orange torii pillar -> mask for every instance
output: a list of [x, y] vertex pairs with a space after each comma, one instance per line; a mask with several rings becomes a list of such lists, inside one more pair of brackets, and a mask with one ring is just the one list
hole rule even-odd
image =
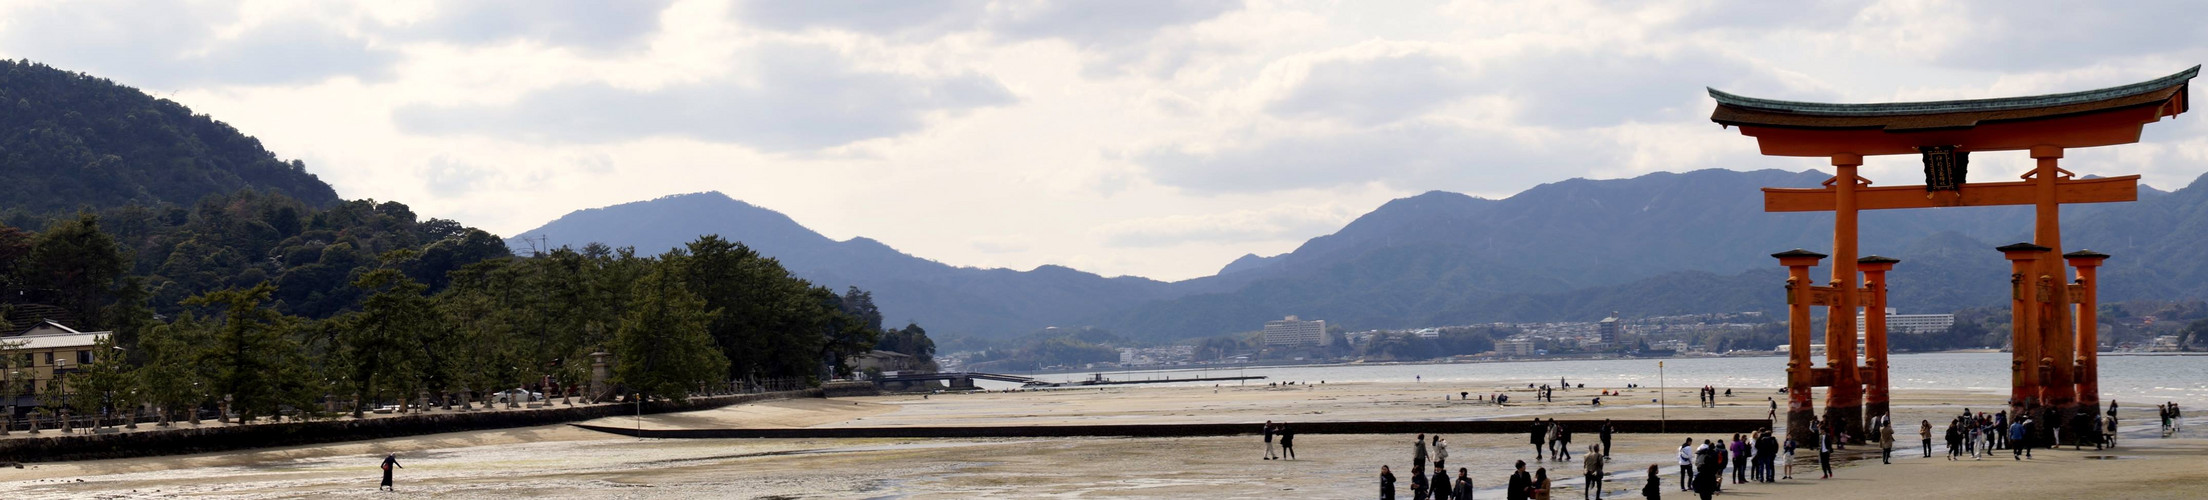
[[1865, 277], [1864, 283], [1869, 301], [1864, 307], [1865, 313], [1864, 379], [1866, 406], [1866, 417], [1871, 418], [1890, 417], [1888, 373], [1889, 369], [1888, 325], [1886, 320], [1887, 292], [1885, 273], [1901, 260], [1874, 255], [1859, 259], [1858, 264]]
[[[2075, 379], [2076, 338], [2073, 329], [2071, 299], [2064, 278], [2070, 275], [2062, 258], [2058, 182], [2075, 176], [2059, 168], [2058, 162], [2063, 156], [2063, 148], [2056, 146], [2034, 146], [2029, 153], [2038, 162], [2035, 170], [2024, 179], [2034, 184], [2036, 217], [2033, 243], [2047, 248], [2048, 254], [2039, 259], [2035, 279], [2042, 288], [2039, 330], [2041, 338], [2042, 401], [2046, 408], [2040, 428], [2048, 429], [2052, 426], [2070, 426], [2077, 412]], [[2076, 432], [2064, 432], [2065, 439], [2075, 436]]]
[[2076, 269], [2077, 275], [2074, 291], [2077, 305], [2076, 380], [2078, 403], [2081, 410], [2088, 410], [2097, 413], [2101, 408], [2097, 382], [2097, 354], [2098, 350], [2097, 329], [2097, 282], [2096, 269], [2110, 256], [2089, 250], [2082, 250], [2063, 255], [2069, 264]]
[[2012, 351], [2012, 391], [2009, 405], [2012, 418], [2029, 414], [2040, 405], [2042, 395], [2041, 356], [2039, 329], [2040, 285], [2034, 274], [2038, 266], [2037, 262], [2050, 248], [2026, 243], [2017, 243], [1996, 248], [2012, 263], [2012, 322], [2014, 333]]
[[1799, 249], [1773, 254], [1788, 271], [1789, 275], [1786, 286], [1790, 351], [1787, 366], [1787, 391], [1788, 395], [1787, 430], [1790, 437], [1798, 442], [1811, 443], [1816, 417], [1812, 401], [1813, 387], [1829, 384], [1829, 380], [1820, 384], [1811, 356], [1811, 308], [1818, 298], [1817, 288], [1811, 284], [1809, 272], [1826, 255]]
[[1826, 337], [1827, 365], [1832, 374], [1826, 402], [1826, 419], [1836, 431], [1849, 437], [1850, 443], [1861, 443], [1867, 435], [1862, 428], [1863, 414], [1863, 380], [1858, 366], [1856, 324], [1859, 302], [1857, 246], [1858, 236], [1858, 188], [1869, 183], [1856, 173], [1862, 162], [1862, 155], [1838, 152], [1830, 157], [1835, 170], [1835, 232], [1831, 276], [1833, 292], [1828, 303]]

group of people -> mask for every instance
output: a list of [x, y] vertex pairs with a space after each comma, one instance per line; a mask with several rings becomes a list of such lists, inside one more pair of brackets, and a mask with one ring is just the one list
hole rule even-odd
[[[2173, 401], [2162, 405], [2158, 405], [2161, 421], [2161, 431], [2163, 436], [2167, 437], [2179, 431], [2179, 427], [2181, 423], [2181, 411], [2178, 404]], [[2110, 412], [2112, 417], [2114, 412], [2114, 402]]]
[[[1533, 421], [1529, 434], [1529, 442], [1535, 447], [1537, 461], [1545, 460], [1551, 457], [1559, 461], [1570, 460], [1572, 433], [1570, 429], [1553, 419], [1545, 424], [1537, 417]], [[1609, 426], [1606, 420], [1605, 427]]]
[[[2011, 427], [2008, 411], [1974, 413], [1966, 408], [1962, 414], [1952, 419], [1946, 429], [1945, 436], [1950, 461], [1961, 460], [1966, 453], [1972, 460], [1978, 460], [1996, 450], [2010, 447]], [[1928, 420], [1920, 428], [1920, 433], [1928, 433]], [[2014, 424], [2028, 429], [2028, 424], [2020, 420]], [[1925, 446], [1929, 457], [1929, 441]]]
[[[1448, 474], [1446, 463], [1448, 455], [1446, 440], [1439, 435], [1432, 436], [1431, 442], [1425, 434], [1419, 434], [1414, 440], [1414, 446], [1411, 490], [1413, 500], [1468, 500], [1472, 498], [1473, 482], [1470, 478], [1468, 468], [1458, 467], [1457, 476], [1452, 480]], [[1395, 496], [1395, 478], [1389, 468], [1383, 464], [1381, 480], [1381, 499], [1393, 500]], [[1431, 458], [1433, 474], [1430, 479], [1425, 475], [1426, 465]]]
[[1678, 451], [1680, 490], [1696, 492], [1703, 498], [1709, 498], [1719, 492], [1725, 482], [1726, 472], [1730, 469], [1733, 484], [1744, 484], [1750, 482], [1774, 482], [1778, 480], [1776, 466], [1782, 458], [1787, 462], [1787, 478], [1791, 479], [1792, 469], [1791, 461], [1797, 444], [1789, 438], [1782, 444], [1770, 428], [1764, 428], [1749, 434], [1734, 434], [1731, 440], [1703, 440], [1698, 447], [1693, 438], [1687, 438]]
[[[1699, 390], [1699, 400], [1702, 407], [1714, 408], [1716, 404], [1716, 400], [1718, 393], [1718, 389], [1707, 385]], [[1725, 396], [1730, 397], [1732, 392], [1729, 388], [1724, 391]]]
[[[1276, 423], [1268, 419], [1262, 430], [1264, 441], [1266, 445], [1266, 453], [1265, 460], [1295, 460], [1295, 455], [1293, 446], [1294, 432], [1284, 423]], [[1278, 439], [1278, 453], [1276, 454], [1275, 443], [1276, 435]]]

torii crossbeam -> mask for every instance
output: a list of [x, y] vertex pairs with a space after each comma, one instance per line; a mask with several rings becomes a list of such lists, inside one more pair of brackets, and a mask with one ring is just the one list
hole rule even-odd
[[[2057, 165], [2066, 149], [2136, 143], [2145, 124], [2186, 112], [2188, 86], [2199, 66], [2169, 76], [2120, 87], [2042, 96], [1911, 103], [1833, 104], [1757, 99], [1709, 90], [1717, 105], [1711, 120], [1755, 138], [1765, 156], [1828, 157], [1837, 174], [1820, 189], [1764, 188], [1766, 212], [1835, 212], [1832, 276], [1829, 286], [1814, 286], [1807, 272], [1827, 255], [1800, 250], [1774, 254], [1788, 270], [1790, 336], [1788, 432], [1803, 440], [1818, 421], [1809, 396], [1813, 387], [1829, 387], [1823, 422], [1859, 441], [1870, 435], [1863, 421], [1887, 415], [1886, 274], [1899, 260], [1875, 256], [1857, 258], [1858, 211], [1962, 206], [2035, 205], [2034, 241], [1999, 248], [2012, 263], [2013, 359], [2011, 412], [2063, 426], [2078, 426], [2098, 407], [2094, 269], [2108, 256], [2088, 251], [2060, 255], [2060, 204], [2136, 201], [2138, 175], [2084, 180]], [[1876, 187], [1856, 173], [1865, 155], [1921, 154], [1926, 168], [1926, 185]], [[1965, 180], [1970, 152], [2027, 151], [2038, 164], [2019, 181], [1970, 183]], [[1814, 367], [1810, 358], [1810, 307], [1828, 306], [1825, 367]], [[1856, 354], [1857, 310], [1866, 305], [1863, 356]], [[2076, 284], [2060, 283], [2068, 274], [2064, 259], [2077, 270]], [[2066, 431], [2065, 438], [2098, 434]]]

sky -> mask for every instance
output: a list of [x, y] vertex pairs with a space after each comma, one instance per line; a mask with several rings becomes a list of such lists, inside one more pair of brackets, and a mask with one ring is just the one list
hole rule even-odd
[[[0, 0], [0, 54], [112, 79], [225, 121], [333, 185], [343, 198], [403, 201], [418, 211], [510, 236], [576, 210], [709, 190], [779, 211], [832, 238], [870, 237], [917, 256], [962, 266], [1028, 269], [1051, 263], [1102, 274], [1179, 280], [1211, 274], [1241, 254], [1283, 254], [1393, 199], [1438, 189], [1498, 199], [1546, 182], [1704, 169], [1826, 168], [1820, 159], [1760, 157], [1751, 139], [1712, 124], [1706, 86], [1754, 97], [1827, 102], [1875, 102], [1994, 97], [2083, 90], [2153, 79], [2208, 61], [2208, 30], [2190, 2], [1461, 1], [1011, 0], [701, 0], [281, 1], [193, 2]], [[2208, 170], [2208, 129], [2198, 111], [2149, 126], [2140, 144], [2069, 152], [2064, 167], [2081, 174], [2142, 174], [2147, 185], [2174, 191]], [[1876, 183], [1921, 183], [1915, 158], [1874, 157], [1863, 172]], [[1974, 155], [1972, 173], [2028, 170], [2023, 152]]]

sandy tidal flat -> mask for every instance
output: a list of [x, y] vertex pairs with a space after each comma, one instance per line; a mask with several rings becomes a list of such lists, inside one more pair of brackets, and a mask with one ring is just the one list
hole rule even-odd
[[[1411, 435], [1299, 435], [1297, 461], [1263, 460], [1264, 448], [1255, 436], [1193, 438], [644, 440], [549, 426], [219, 454], [42, 464], [0, 471], [0, 495], [9, 498], [280, 498], [391, 495], [374, 491], [381, 456], [396, 452], [406, 468], [398, 472], [401, 493], [446, 498], [1073, 498], [1374, 498], [1379, 464], [1394, 466], [1403, 498], [1408, 498]], [[1492, 385], [1340, 384], [1276, 387], [1121, 387], [1104, 389], [778, 401], [691, 413], [603, 419], [592, 423], [653, 428], [950, 425], [1303, 421], [1570, 418], [1760, 418], [1768, 413], [1768, 389], [1739, 389], [1716, 408], [1697, 408], [1690, 390], [1675, 390], [1664, 399], [1687, 406], [1656, 407], [1651, 390], [1629, 390], [1594, 407], [1595, 388], [1557, 393], [1557, 402], [1502, 405], [1455, 402], [1455, 392], [1512, 392], [1517, 401], [1531, 401], [1522, 383]], [[2156, 438], [2152, 423], [2128, 421], [2126, 447], [2111, 451], [2040, 451], [2030, 463], [1999, 459], [1960, 462], [1917, 458], [1914, 426], [1897, 433], [1906, 453], [1891, 466], [1855, 460], [1831, 480], [1819, 480], [1804, 461], [1796, 480], [1775, 484], [1728, 485], [1729, 492], [1797, 498], [1857, 498], [1874, 494], [1951, 498], [2018, 496], [2049, 497], [2195, 498], [2208, 488], [2208, 444], [2190, 429], [2173, 439]], [[1467, 467], [1483, 498], [1496, 497], [1513, 460], [1529, 460], [1531, 468], [1553, 465], [1558, 498], [1578, 497], [1580, 464], [1535, 461], [1525, 435], [1450, 435], [1450, 468]], [[1614, 444], [1608, 490], [1636, 496], [1648, 464], [1662, 464], [1667, 494], [1678, 495], [1672, 457], [1683, 435], [1621, 435]], [[1894, 400], [1899, 419], [1942, 421], [1966, 407], [1982, 409], [1998, 403], [1999, 396], [1956, 391], [1907, 391]], [[1583, 449], [1595, 436], [1582, 433], [1574, 446]]]

